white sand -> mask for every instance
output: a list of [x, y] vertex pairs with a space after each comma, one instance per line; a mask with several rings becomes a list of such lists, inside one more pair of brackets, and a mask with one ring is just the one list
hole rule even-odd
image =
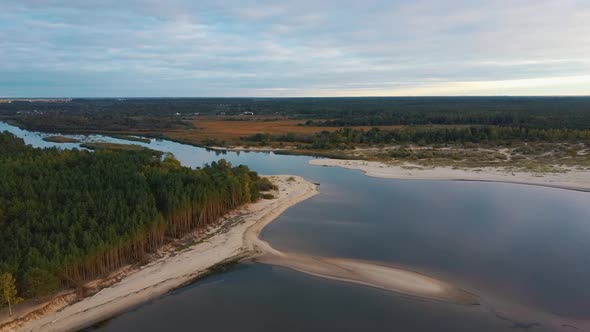
[[460, 169], [456, 169], [449, 167], [432, 167], [430, 168], [411, 164], [401, 165], [390, 165], [380, 162], [357, 160], [313, 159], [308, 162], [312, 165], [338, 167], [363, 171], [367, 176], [383, 178], [402, 179], [443, 180], [500, 182], [523, 184], [542, 186], [581, 191], [590, 191], [590, 171], [586, 171], [574, 169], [570, 169], [566, 172], [560, 173], [540, 173], [518, 172], [508, 171], [497, 168]]
[[279, 255], [268, 253], [255, 259], [260, 262], [284, 267], [315, 276], [373, 287], [417, 297], [464, 305], [473, 305], [479, 303], [477, 296], [445, 282], [413, 271], [382, 265], [378, 263], [351, 259], [318, 257], [289, 253], [283, 253]]

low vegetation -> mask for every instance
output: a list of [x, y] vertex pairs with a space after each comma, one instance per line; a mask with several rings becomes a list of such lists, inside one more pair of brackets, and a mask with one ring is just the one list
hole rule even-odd
[[80, 141], [78, 139], [61, 136], [48, 136], [43, 138], [44, 141], [58, 143], [79, 143]]
[[107, 143], [105, 142], [89, 142], [80, 144], [80, 147], [92, 150], [107, 149], [112, 150], [135, 151], [149, 150], [149, 149], [141, 146], [130, 144]]
[[276, 197], [272, 194], [268, 193], [264, 193], [260, 196], [264, 199], [273, 199]]
[[349, 128], [321, 132], [314, 135], [301, 135], [293, 133], [279, 135], [257, 134], [242, 139], [249, 144], [274, 145], [278, 142], [289, 144], [302, 153], [344, 159], [366, 159], [393, 162], [408, 162], [431, 166], [455, 166], [462, 167], [505, 166], [537, 171], [552, 171], [560, 169], [556, 165], [586, 167], [590, 166], [589, 148], [590, 144], [590, 130], [570, 129], [544, 129], [487, 126], [452, 127], [413, 126], [390, 130], [375, 128], [369, 130]]

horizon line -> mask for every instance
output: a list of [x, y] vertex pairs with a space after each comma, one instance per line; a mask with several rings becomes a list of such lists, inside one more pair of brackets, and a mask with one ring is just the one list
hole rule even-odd
[[425, 95], [417, 96], [413, 95], [397, 96], [386, 95], [380, 96], [96, 96], [92, 97], [88, 96], [60, 96], [14, 97], [10, 97], [0, 96], [0, 100], [18, 100], [67, 99], [298, 99], [315, 98], [319, 99], [356, 98], [576, 98], [580, 97], [585, 98], [590, 97], [590, 94], [571, 95], [567, 94], [558, 94], [554, 95]]

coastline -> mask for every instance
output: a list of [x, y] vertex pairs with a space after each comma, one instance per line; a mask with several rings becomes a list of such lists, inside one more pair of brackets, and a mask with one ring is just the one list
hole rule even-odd
[[275, 193], [275, 199], [251, 203], [230, 213], [222, 218], [223, 222], [212, 231], [212, 235], [201, 242], [172, 253], [133, 270], [112, 285], [104, 288], [93, 295], [42, 314], [27, 321], [18, 321], [19, 317], [13, 320], [14, 324], [4, 324], [0, 331], [76, 331], [92, 325], [121, 313], [132, 307], [165, 294], [184, 285], [209, 272], [210, 268], [228, 261], [245, 258], [255, 253], [257, 245], [252, 242], [254, 238], [246, 234], [254, 234], [256, 239], [262, 229], [290, 207], [319, 193], [315, 185], [297, 176], [293, 176], [294, 181], [287, 180], [292, 176], [282, 175], [269, 177], [279, 188]]
[[538, 186], [585, 192], [590, 192], [590, 171], [585, 171], [574, 169], [561, 173], [541, 173], [510, 171], [498, 168], [484, 167], [475, 170], [457, 169], [450, 167], [425, 167], [411, 164], [399, 165], [391, 165], [380, 162], [359, 160], [321, 159], [313, 159], [308, 162], [312, 165], [330, 167], [338, 167], [361, 171], [366, 175], [371, 177], [393, 179], [437, 180], [454, 181], [496, 182]]

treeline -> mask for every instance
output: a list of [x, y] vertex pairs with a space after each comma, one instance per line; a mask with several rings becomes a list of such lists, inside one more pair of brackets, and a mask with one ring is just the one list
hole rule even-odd
[[508, 127], [486, 126], [454, 127], [438, 127], [418, 126], [384, 130], [375, 127], [369, 130], [349, 128], [344, 128], [333, 131], [324, 131], [311, 135], [304, 135], [292, 133], [281, 135], [274, 135], [261, 133], [241, 138], [248, 142], [255, 142], [263, 145], [273, 142], [286, 142], [298, 144], [300, 148], [315, 149], [346, 149], [361, 145], [390, 144], [446, 144], [469, 143], [503, 144], [511, 141], [528, 142], [590, 142], [590, 130], [564, 129], [541, 129]]
[[309, 125], [320, 126], [361, 126], [444, 124], [517, 126], [535, 128], [567, 128], [590, 129], [590, 97], [363, 97], [353, 98], [142, 98], [120, 99], [75, 99], [69, 102], [17, 102], [0, 104], [0, 115], [19, 122], [31, 129], [47, 131], [66, 130], [131, 130], [181, 129], [187, 124], [180, 120], [183, 116], [224, 114], [235, 115], [250, 111], [257, 115], [275, 115], [307, 120]]
[[24, 113], [16, 114], [7, 118], [17, 122], [30, 130], [46, 132], [76, 133], [115, 132], [159, 131], [186, 129], [192, 129], [193, 127], [190, 122], [184, 121], [176, 115], [156, 114], [148, 113], [144, 114], [140, 114], [125, 112], [119, 114], [108, 112], [89, 111], [79, 112], [71, 112], [59, 110], [40, 113]]
[[568, 121], [564, 121], [560, 123], [550, 118], [545, 114], [536, 114], [528, 112], [516, 111], [478, 111], [450, 110], [445, 112], [419, 111], [410, 112], [400, 111], [386, 111], [369, 114], [359, 112], [355, 112], [348, 115], [344, 114], [335, 119], [325, 120], [308, 120], [305, 124], [309, 126], [337, 127], [356, 126], [376, 126], [399, 125], [427, 125], [431, 124], [440, 125], [488, 125], [511, 126], [548, 127], [560, 127], [569, 126]]
[[95, 152], [80, 150], [36, 149], [24, 144], [22, 140], [8, 133], [0, 133], [0, 274], [9, 273], [15, 276], [19, 293], [27, 297], [35, 297], [53, 293], [61, 287], [81, 285], [87, 280], [101, 276], [123, 265], [141, 261], [171, 238], [177, 238], [195, 230], [202, 230], [230, 210], [259, 198], [262, 191], [271, 189], [274, 185], [244, 166], [233, 167], [222, 159], [198, 170], [182, 167], [177, 160], [168, 157], [163, 159], [152, 151], [117, 151], [99, 150]]
[[590, 129], [590, 98], [586, 97], [438, 97], [412, 98], [406, 97], [381, 100], [377, 99], [371, 101], [372, 107], [364, 108], [360, 104], [355, 107], [349, 107], [336, 112], [327, 113], [318, 119], [307, 120], [306, 125], [335, 127], [354, 126], [413, 125], [486, 125], [509, 126], [536, 128], [565, 128]]

